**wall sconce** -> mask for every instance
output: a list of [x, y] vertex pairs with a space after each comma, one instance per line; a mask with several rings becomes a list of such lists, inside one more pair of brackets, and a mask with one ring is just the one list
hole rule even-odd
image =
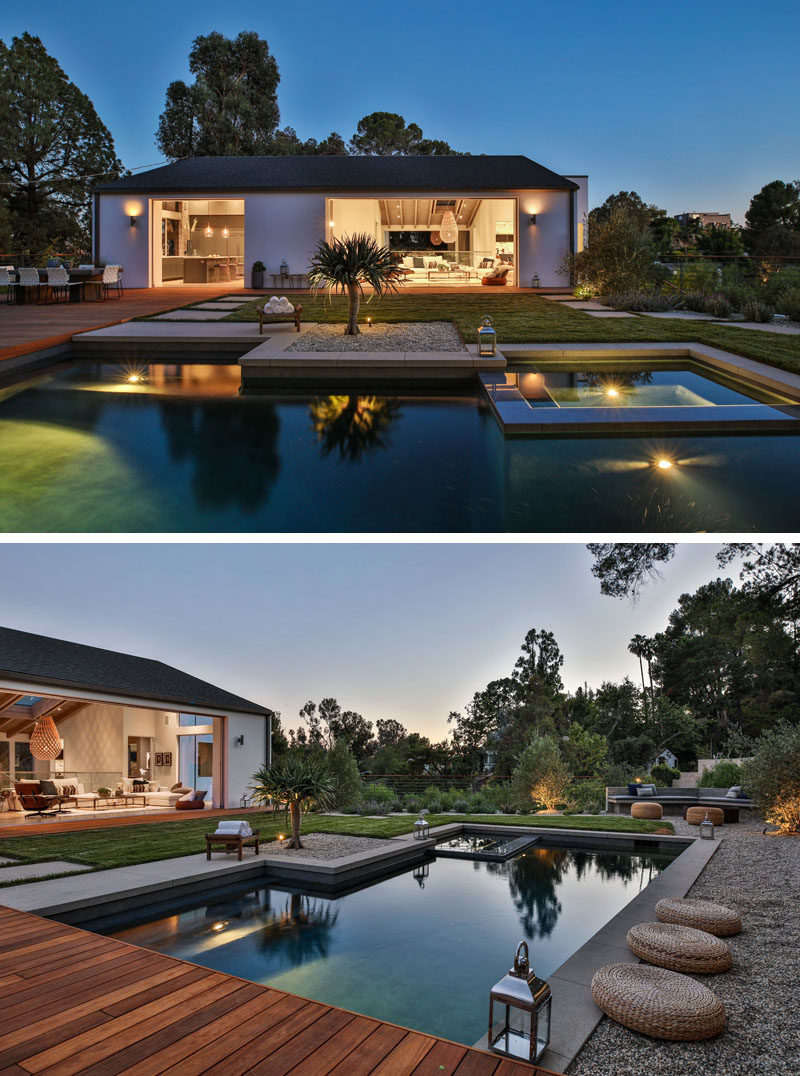
[[537, 221], [537, 217], [536, 213], [534, 213], [530, 215], [530, 219], [529, 221], [531, 225], [536, 225]]
[[136, 228], [137, 226], [137, 217], [134, 215], [130, 215], [130, 227], [132, 228]]
[[244, 746], [245, 738], [243, 734], [236, 737], [234, 742], [238, 746]]

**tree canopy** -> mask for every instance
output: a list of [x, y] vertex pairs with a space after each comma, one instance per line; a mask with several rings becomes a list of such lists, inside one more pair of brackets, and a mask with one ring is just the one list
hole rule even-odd
[[752, 199], [745, 215], [746, 227], [742, 234], [743, 242], [751, 253], [759, 255], [787, 255], [800, 254], [800, 180], [790, 181], [774, 180], [763, 187]]
[[35, 258], [54, 248], [60, 253], [87, 250], [89, 241], [91, 187], [118, 178], [124, 173], [110, 133], [100, 119], [91, 101], [69, 78], [37, 37], [26, 33], [12, 39], [10, 47], [0, 40], [0, 179], [0, 245], [5, 251], [29, 251]]
[[406, 124], [405, 118], [398, 114], [389, 112], [377, 111], [362, 118], [358, 123], [357, 128], [350, 142], [350, 152], [355, 155], [398, 155], [421, 154], [450, 155], [456, 152], [445, 141], [425, 138], [422, 129], [414, 122]]

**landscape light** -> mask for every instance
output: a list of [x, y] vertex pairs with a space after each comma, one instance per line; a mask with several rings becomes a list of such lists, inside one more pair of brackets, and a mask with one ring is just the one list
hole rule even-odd
[[131, 374], [127, 379], [128, 383], [132, 383], [133, 384], [138, 383], [142, 380], [139, 374]]
[[666, 458], [660, 458], [657, 462], [656, 466], [662, 470], [667, 470], [671, 469], [673, 465], [672, 461]]
[[611, 397], [617, 397], [619, 394], [617, 389], [613, 388], [609, 388], [608, 390], [607, 388], [607, 395]]

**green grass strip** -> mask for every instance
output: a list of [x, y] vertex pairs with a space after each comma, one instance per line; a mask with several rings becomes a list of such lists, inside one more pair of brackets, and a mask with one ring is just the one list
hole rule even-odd
[[[43, 834], [0, 839], [0, 855], [15, 856], [20, 863], [34, 863], [57, 859], [101, 870], [197, 854], [205, 850], [204, 834], [215, 829], [215, 820], [183, 822], [162, 822], [59, 834]], [[552, 816], [532, 815], [520, 816], [443, 814], [427, 816], [432, 826], [450, 822], [469, 822], [617, 832], [651, 833], [660, 828], [673, 829], [669, 822], [631, 819], [625, 816]], [[393, 837], [412, 832], [415, 816], [411, 814], [373, 818], [357, 816], [331, 816], [310, 814], [303, 821], [303, 833], [325, 832], [368, 837]], [[283, 815], [274, 816], [270, 814], [249, 816], [252, 827], [261, 829], [262, 840], [269, 841], [285, 830]], [[0, 887], [4, 885], [0, 871]]]

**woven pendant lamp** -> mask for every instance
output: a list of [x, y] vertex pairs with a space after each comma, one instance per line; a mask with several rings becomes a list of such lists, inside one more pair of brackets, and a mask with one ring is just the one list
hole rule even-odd
[[430, 240], [432, 245], [435, 246], [441, 245], [442, 241], [442, 238], [439, 232], [432, 232], [430, 235]]
[[458, 233], [456, 218], [452, 210], [448, 209], [444, 214], [440, 230], [441, 239], [446, 243], [451, 243], [456, 241]]
[[29, 748], [31, 755], [38, 760], [53, 760], [61, 753], [62, 747], [57, 728], [52, 718], [48, 715], [44, 715], [37, 722], [31, 734]]

